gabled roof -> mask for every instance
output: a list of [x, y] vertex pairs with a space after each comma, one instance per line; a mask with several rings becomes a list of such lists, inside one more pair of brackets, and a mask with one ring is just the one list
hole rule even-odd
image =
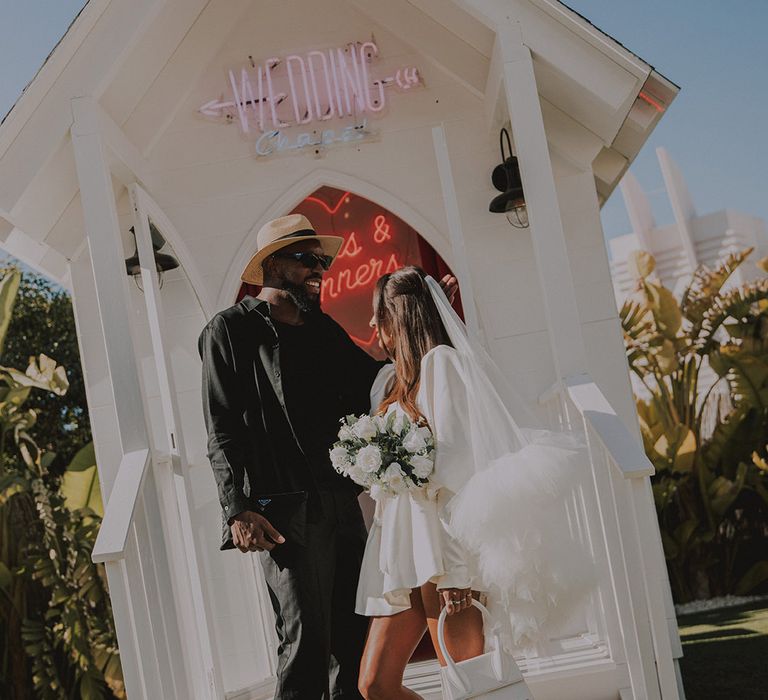
[[[0, 125], [0, 241], [16, 226], [40, 246], [49, 245], [64, 263], [74, 252], [73, 247], [49, 235], [56, 224], [66, 220], [77, 194], [71, 157], [67, 144], [72, 117], [69, 100], [75, 96], [90, 95], [125, 133], [139, 156], [148, 156], [184, 98], [186, 88], [252, 5], [252, 0], [89, 0]], [[592, 162], [600, 200], [607, 198], [678, 91], [678, 87], [606, 33], [558, 0], [333, 0], [342, 2], [383, 28], [387, 28], [479, 98], [484, 98], [496, 26], [511, 19], [519, 21], [525, 41], [532, 51], [545, 121], [552, 146], [564, 153], [579, 151]]]

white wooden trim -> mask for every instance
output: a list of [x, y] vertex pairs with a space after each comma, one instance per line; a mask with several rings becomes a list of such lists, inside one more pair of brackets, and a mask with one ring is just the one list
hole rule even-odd
[[455, 79], [476, 97], [482, 97], [487, 73], [488, 58], [479, 50], [439, 22], [438, 18], [418, 8], [409, 0], [388, 0], [384, 2], [377, 0], [349, 0], [351, 4], [377, 24], [383, 27], [416, 50], [428, 61]]
[[125, 550], [136, 507], [150, 460], [149, 450], [145, 448], [127, 453], [122, 458], [111, 494], [105, 508], [104, 517], [92, 553], [92, 561], [99, 562], [117, 561], [125, 558]]
[[[621, 625], [621, 632], [634, 698], [660, 698], [674, 700], [683, 697], [678, 659], [681, 651], [676, 623], [668, 615], [669, 589], [648, 476], [654, 473], [653, 465], [591, 377], [587, 373], [567, 378], [562, 384], [569, 399], [583, 419], [588, 442], [600, 522], [607, 552], [616, 608]], [[542, 394], [542, 399], [551, 398], [558, 383]], [[651, 654], [656, 665], [650, 664]]]
[[[457, 197], [444, 126], [442, 124], [432, 128], [433, 142], [447, 220], [452, 247], [454, 271], [459, 281], [459, 285], [464, 299], [464, 290], [470, 292], [473, 288], [466, 250], [464, 233], [457, 201]], [[463, 305], [467, 320], [467, 326], [476, 337], [481, 337], [477, 309], [474, 303], [474, 295], [470, 294], [471, 303], [465, 301]]]
[[[234, 258], [228, 270], [216, 303], [216, 309], [225, 308], [233, 304], [241, 285], [240, 276], [257, 248], [256, 239], [258, 231], [265, 222], [284, 215], [317, 189], [324, 185], [341, 189], [366, 198], [385, 208], [397, 216], [419, 233], [446, 261], [453, 269], [454, 263], [451, 252], [446, 245], [446, 239], [433, 224], [416, 209], [402, 201], [398, 197], [367, 180], [335, 170], [319, 168], [305, 175], [273, 202], [255, 223]], [[462, 289], [462, 297], [469, 304], [475, 304], [471, 288], [466, 295]]]
[[[207, 580], [201, 573], [199, 562], [203, 560], [200, 544], [194, 535], [188, 495], [192, 492], [184, 436], [180, 428], [179, 409], [172, 370], [164, 336], [165, 320], [149, 225], [148, 196], [140, 186], [134, 183], [128, 188], [134, 211], [134, 225], [148, 321], [162, 407], [172, 462], [177, 503], [186, 558], [186, 568], [191, 596], [191, 606], [196, 622], [196, 639], [195, 650], [203, 667], [194, 670], [203, 672], [203, 683], [197, 683], [194, 688], [195, 696], [203, 700], [211, 696], [218, 698], [223, 697], [224, 687], [217, 655], [213, 647], [212, 615]], [[169, 234], [178, 237], [169, 221], [162, 214], [161, 209], [154, 205], [155, 223], [162, 229], [163, 224], [170, 226]]]
[[184, 239], [162, 209], [146, 190], [142, 188], [136, 182], [136, 187], [141, 189], [141, 202], [146, 212], [171, 246], [186, 276], [206, 320], [210, 319], [214, 312], [213, 305], [194, 256], [190, 251]]
[[[110, 171], [107, 164], [98, 111], [89, 97], [72, 100], [73, 116], [72, 139], [97, 301], [117, 424], [117, 434], [123, 454], [149, 449], [149, 438], [140, 386], [141, 380], [131, 333], [131, 318], [123, 247]], [[150, 544], [150, 549], [157, 547], [157, 556], [144, 551], [135, 540], [137, 526], [145, 539], [149, 534], [148, 522], [157, 522], [159, 510], [157, 495], [153, 489], [142, 489], [134, 473], [123, 471], [130, 483], [120, 491], [128, 500], [124, 503], [112, 497], [112, 482], [119, 474], [100, 464], [100, 476], [106, 473], [109, 486], [105, 520], [111, 520], [110, 509], [118, 508], [120, 526], [106, 532], [123, 533], [127, 515], [125, 508], [132, 512], [134, 520], [123, 548], [124, 558], [106, 563], [121, 654], [126, 648], [129, 662], [124, 668], [126, 686], [132, 699], [153, 700], [160, 697], [175, 700], [188, 698], [185, 667], [182, 658], [173, 651], [179, 643], [178, 611], [151, 594], [168, 579], [168, 563], [162, 538]], [[158, 650], [170, 652], [163, 657], [163, 670], [158, 667]], [[164, 678], [168, 673], [177, 675], [170, 686]], [[116, 555], [116, 547], [104, 547]], [[174, 689], [178, 689], [179, 695], [173, 696]]]
[[580, 373], [586, 369], [586, 352], [580, 325], [576, 296], [547, 139], [543, 121], [530, 49], [522, 43], [519, 26], [510, 24], [499, 28], [494, 50], [499, 52], [513, 139], [516, 146], [530, 222], [530, 232], [542, 288], [542, 294], [557, 377]]
[[120, 559], [106, 562], [105, 566], [109, 585], [109, 593], [115, 625], [117, 640], [120, 652], [120, 659], [127, 696], [132, 700], [148, 700], [142, 669], [141, 654], [138, 647], [139, 639], [134, 622], [133, 607], [128, 581], [126, 564], [124, 559]]
[[128, 317], [129, 299], [123, 254], [123, 246], [110, 173], [106, 163], [97, 110], [91, 98], [75, 98], [72, 102], [74, 121], [72, 128], [72, 139], [84, 218], [97, 294], [102, 330], [106, 346], [110, 377], [113, 387], [120, 439], [124, 453], [147, 447], [148, 443], [143, 404], [138, 381], [138, 371], [129, 324], [125, 322]]
[[588, 374], [584, 373], [579, 375], [566, 378], [565, 383], [568, 395], [583, 417], [596, 434], [625, 479], [630, 479], [654, 475], [655, 469], [647, 456], [625, 425], [597, 385]]
[[121, 128], [97, 102], [94, 107], [98, 112], [98, 116], [101, 131], [104, 136], [105, 141], [117, 160], [114, 169], [117, 176], [126, 186], [137, 179], [145, 185], [149, 185], [149, 165], [137, 147], [128, 137]]

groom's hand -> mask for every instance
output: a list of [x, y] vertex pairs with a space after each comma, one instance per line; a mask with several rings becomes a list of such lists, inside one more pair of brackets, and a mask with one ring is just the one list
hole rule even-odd
[[243, 511], [232, 518], [231, 529], [234, 544], [241, 552], [271, 550], [278, 544], [285, 542], [285, 538], [276, 530], [266, 518], [259, 514], [251, 511]]
[[443, 291], [451, 304], [453, 305], [458, 288], [458, 281], [453, 275], [445, 275], [440, 281], [439, 283]]

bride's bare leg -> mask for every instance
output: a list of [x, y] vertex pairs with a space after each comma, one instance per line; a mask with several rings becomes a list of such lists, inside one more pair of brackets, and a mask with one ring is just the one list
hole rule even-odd
[[426, 629], [426, 618], [419, 588], [411, 592], [411, 608], [391, 616], [372, 617], [371, 622], [360, 668], [359, 689], [365, 700], [416, 700], [422, 697], [402, 686], [404, 670]]
[[[447, 617], [445, 628], [445, 639], [448, 650], [454, 661], [462, 661], [482, 654], [484, 650], [484, 643], [482, 615], [476, 607], [470, 607]], [[426, 583], [420, 589], [428, 627], [438, 659], [441, 665], [445, 666], [445, 661], [439, 649], [437, 638], [437, 622], [440, 612], [440, 595], [434, 583]]]

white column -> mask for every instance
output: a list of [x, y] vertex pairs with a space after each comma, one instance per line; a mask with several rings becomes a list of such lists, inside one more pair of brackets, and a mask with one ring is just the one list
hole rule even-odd
[[456, 193], [444, 126], [440, 125], [432, 128], [433, 141], [443, 197], [453, 255], [452, 266], [457, 277], [462, 294], [463, 307], [466, 316], [467, 326], [476, 336], [481, 338], [476, 306], [474, 300], [474, 288], [472, 284]]
[[[92, 284], [96, 299], [102, 341], [104, 345], [119, 451], [123, 454], [150, 447], [136, 361], [130, 329], [127, 282], [121, 238], [112, 182], [96, 115], [98, 111], [90, 98], [72, 99], [73, 119], [71, 135], [90, 256], [92, 279], [73, 274], [76, 295]], [[131, 700], [179, 700], [189, 698], [186, 669], [177, 651], [180, 641], [176, 616], [167, 596], [168, 565], [163, 538], [156, 530], [159, 519], [159, 508], [151, 474], [137, 505], [125, 558], [106, 564], [110, 593], [127, 694]], [[99, 464], [99, 471], [105, 485], [106, 509], [120, 461]]]
[[128, 322], [128, 300], [123, 249], [111, 178], [94, 111], [87, 107], [93, 104], [89, 98], [79, 98], [72, 101], [74, 121], [72, 129], [72, 139], [84, 219], [97, 294], [97, 298], [115, 400], [121, 445], [124, 453], [147, 447], [148, 440], [138, 379], [138, 372]]
[[550, 157], [530, 51], [522, 42], [519, 28], [515, 25], [505, 25], [498, 28], [494, 51], [501, 51], [502, 77], [520, 169], [530, 224], [530, 232], [542, 288], [543, 300], [558, 379], [584, 372], [586, 368], [586, 353], [581, 331], [567, 249]]
[[[190, 652], [205, 671], [204, 682], [211, 687], [214, 697], [222, 697], [225, 692], [212, 643], [213, 635], [210, 596], [205, 578], [201, 574], [199, 563], [203, 558], [199, 543], [194, 536], [189, 500], [192, 489], [184, 437], [180, 424], [178, 403], [170, 358], [164, 337], [165, 317], [160, 292], [158, 273], [155, 266], [147, 206], [153, 202], [139, 185], [134, 184], [128, 188], [134, 211], [134, 228], [141, 269], [148, 321], [163, 412], [171, 454], [170, 467], [165, 475], [167, 488], [172, 486], [176, 495], [177, 518], [173, 525], [182, 546], [185, 566], [180, 575], [186, 575], [184, 600], [189, 602], [180, 622], [194, 630], [194, 638], [183, 640], [191, 647]], [[165, 220], [165, 224], [170, 227], [170, 221]]]

